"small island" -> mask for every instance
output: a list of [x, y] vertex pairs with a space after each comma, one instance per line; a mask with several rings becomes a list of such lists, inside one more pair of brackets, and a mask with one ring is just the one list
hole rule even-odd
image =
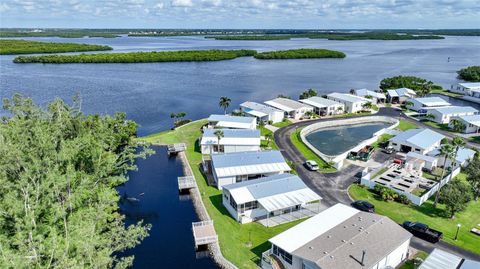
[[119, 53], [106, 53], [90, 54], [68, 55], [56, 55], [34, 56], [18, 56], [12, 61], [15, 63], [51, 63], [55, 64], [74, 63], [137, 63], [160, 62], [198, 61], [215, 61], [233, 59], [238, 57], [253, 56], [257, 53], [255, 50], [192, 50], [188, 51], [183, 51], [141, 52]]
[[91, 44], [69, 43], [45, 42], [32, 41], [26, 40], [0, 39], [0, 54], [3, 55], [28, 54], [39, 53], [55, 53], [72, 52], [93, 51], [97, 51], [112, 50], [112, 48], [108, 46]]
[[457, 70], [458, 78], [459, 78], [469, 82], [480, 82], [480, 66], [468, 66], [470, 67], [463, 68], [458, 71]]
[[324, 49], [290, 49], [292, 50], [273, 51], [257, 53], [254, 57], [258, 59], [266, 60], [271, 59], [292, 59], [315, 58], [344, 58], [347, 56], [343, 52]]

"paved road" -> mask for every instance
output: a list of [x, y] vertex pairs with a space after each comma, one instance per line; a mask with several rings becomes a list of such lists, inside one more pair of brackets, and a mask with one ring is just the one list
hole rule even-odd
[[[296, 129], [316, 122], [337, 120], [338, 119], [321, 119], [295, 123], [277, 130], [274, 134], [275, 141], [285, 158], [294, 162], [299, 176], [304, 180], [305, 184], [322, 197], [322, 204], [329, 206], [339, 203], [350, 204], [352, 201], [348, 194], [348, 187], [356, 180], [355, 175], [363, 170], [363, 168], [351, 164], [345, 167], [340, 171], [329, 173], [313, 172], [306, 169], [303, 165], [306, 160], [291, 142], [290, 137], [291, 133]], [[480, 261], [480, 255], [468, 251], [442, 241], [434, 245], [413, 236], [411, 246], [430, 253], [435, 248], [440, 248], [463, 257]], [[428, 126], [418, 122], [405, 116], [398, 110], [391, 108], [381, 108], [376, 115], [381, 116], [388, 116], [406, 120], [426, 128], [432, 128]], [[379, 152], [373, 158], [384, 161], [389, 157]], [[449, 137], [453, 137], [453, 134], [443, 134]], [[479, 147], [476, 143], [475, 147]]]

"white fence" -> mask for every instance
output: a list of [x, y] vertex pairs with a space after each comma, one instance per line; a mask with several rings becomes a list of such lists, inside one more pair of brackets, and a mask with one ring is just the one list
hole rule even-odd
[[[357, 151], [377, 141], [380, 136], [385, 133], [390, 133], [386, 130], [392, 130], [398, 125], [399, 121], [393, 118], [384, 116], [373, 116], [369, 117], [360, 117], [352, 118], [330, 121], [319, 122], [308, 126], [303, 129], [300, 133], [301, 140], [307, 145], [307, 147], [324, 160], [328, 162], [335, 162], [334, 167], [340, 170], [343, 165], [343, 162], [351, 151]], [[374, 123], [376, 122], [380, 122], [393, 124], [391, 126], [382, 129], [373, 134], [372, 137], [359, 143], [358, 145], [351, 149], [345, 152], [338, 155], [333, 156], [325, 154], [320, 151], [307, 141], [306, 137], [307, 135], [320, 129], [334, 127], [349, 125], [353, 125], [365, 123]]]
[[[398, 193], [404, 195], [414, 204], [420, 206], [432, 196], [435, 194], [438, 189], [446, 184], [453, 178], [459, 174], [461, 170], [461, 167], [457, 167], [457, 168], [439, 182], [434, 185], [426, 192], [421, 196], [417, 196], [412, 194], [408, 192], [401, 191], [397, 189], [391, 188], [390, 186], [386, 186]], [[373, 181], [370, 177], [371, 177], [371, 172], [362, 176], [361, 180], [361, 184], [373, 189], [377, 183]]]

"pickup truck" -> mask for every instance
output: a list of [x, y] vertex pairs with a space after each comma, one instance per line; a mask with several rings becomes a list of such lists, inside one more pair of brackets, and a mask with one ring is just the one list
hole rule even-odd
[[436, 243], [442, 238], [443, 234], [442, 232], [429, 228], [428, 225], [422, 223], [416, 222], [406, 221], [403, 223], [403, 227], [415, 236], [430, 242], [432, 243]]

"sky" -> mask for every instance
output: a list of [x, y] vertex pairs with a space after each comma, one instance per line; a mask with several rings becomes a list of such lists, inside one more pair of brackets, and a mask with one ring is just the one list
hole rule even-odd
[[480, 1], [474, 0], [277, 0], [111, 0], [0, 0], [0, 27], [24, 27], [33, 28], [37, 27], [66, 28], [210, 28], [291, 29], [407, 29], [427, 28], [432, 29], [463, 28], [480, 28]]

